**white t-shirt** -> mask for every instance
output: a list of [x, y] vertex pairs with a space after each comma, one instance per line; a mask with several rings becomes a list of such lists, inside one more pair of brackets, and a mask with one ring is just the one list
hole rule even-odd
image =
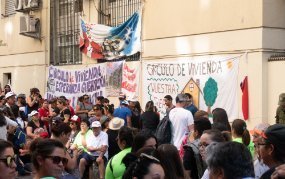
[[4, 116], [6, 120], [7, 124], [8, 125], [1, 126], [0, 129], [0, 139], [7, 140], [7, 126], [12, 126], [17, 127], [18, 125], [16, 122], [5, 116]]
[[[92, 135], [92, 137], [88, 138], [89, 139], [85, 142], [87, 143], [87, 147], [91, 146], [97, 148], [101, 147], [102, 146], [107, 146], [108, 148], [108, 136], [106, 132], [100, 131], [100, 134], [98, 136]], [[90, 152], [91, 155], [95, 156], [99, 156], [100, 152], [96, 151], [94, 152]], [[108, 150], [107, 150], [104, 155], [108, 160]]]
[[178, 151], [182, 143], [182, 141], [186, 133], [190, 132], [188, 128], [190, 125], [194, 124], [194, 122], [193, 117], [191, 112], [183, 108], [177, 107], [171, 110], [169, 114], [169, 118], [171, 122], [172, 126], [172, 144], [177, 147]]

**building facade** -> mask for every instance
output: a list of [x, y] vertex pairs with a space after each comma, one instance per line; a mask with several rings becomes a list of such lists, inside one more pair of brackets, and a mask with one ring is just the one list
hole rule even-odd
[[[10, 82], [15, 93], [28, 93], [31, 87], [38, 87], [43, 94], [46, 88], [47, 66], [52, 65], [58, 65], [70, 69], [82, 68], [95, 63], [97, 61], [80, 54], [77, 48], [78, 42], [77, 36], [79, 23], [78, 16], [82, 15], [86, 21], [97, 23], [102, 23], [110, 25], [117, 25], [123, 22], [131, 12], [135, 11], [137, 7], [136, 3], [141, 3], [143, 7], [142, 28], [142, 45], [141, 60], [175, 60], [180, 57], [190, 57], [216, 55], [243, 55], [239, 68], [239, 82], [247, 74], [249, 82], [249, 120], [248, 125], [252, 127], [259, 122], [265, 122], [274, 123], [279, 94], [285, 91], [285, 84], [281, 79], [285, 74], [283, 53], [285, 53], [285, 2], [281, 0], [239, 0], [223, 0], [219, 1], [209, 0], [181, 0], [175, 3], [170, 0], [138, 1], [111, 0], [107, 1], [79, 0], [59, 0], [41, 1], [39, 9], [34, 9], [21, 12], [9, 12], [10, 0], [1, 0], [0, 37], [0, 81], [2, 85]], [[35, 37], [20, 35], [21, 29], [20, 25], [21, 17], [28, 14], [40, 20], [40, 35]], [[239, 100], [240, 118], [242, 118], [241, 107], [241, 102]], [[118, 11], [112, 11], [113, 6], [117, 6]], [[282, 56], [279, 58], [272, 58], [272, 56]]]

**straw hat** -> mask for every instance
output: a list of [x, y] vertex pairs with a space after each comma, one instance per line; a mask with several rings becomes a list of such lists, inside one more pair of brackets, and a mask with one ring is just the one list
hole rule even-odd
[[125, 121], [123, 119], [116, 117], [112, 119], [109, 123], [109, 129], [115, 130], [119, 130], [122, 126], [124, 126]]

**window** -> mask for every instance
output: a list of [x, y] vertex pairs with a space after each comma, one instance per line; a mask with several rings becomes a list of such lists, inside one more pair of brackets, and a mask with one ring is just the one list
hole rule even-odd
[[1, 0], [1, 16], [4, 17], [9, 17], [7, 16], [12, 15], [16, 13], [15, 8], [15, 0]]
[[82, 64], [82, 57], [81, 53], [79, 49], [79, 41], [80, 27], [79, 29], [80, 21], [80, 14], [82, 11], [82, 0], [51, 0], [50, 3], [51, 8], [50, 9], [51, 14], [50, 29], [50, 64], [55, 65], [63, 65]]
[[[141, 0], [100, 0], [99, 3], [99, 11], [98, 9], [99, 14], [99, 18], [98, 20], [99, 24], [102, 24], [112, 26], [117, 26], [123, 23], [137, 11], [141, 6]], [[120, 59], [118, 60], [135, 61], [140, 59], [140, 53], [138, 53], [131, 56]]]

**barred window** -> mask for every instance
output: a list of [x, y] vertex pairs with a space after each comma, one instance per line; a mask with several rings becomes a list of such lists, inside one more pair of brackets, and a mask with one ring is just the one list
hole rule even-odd
[[1, 16], [4, 17], [9, 17], [7, 16], [12, 15], [16, 13], [15, 8], [15, 0], [1, 0]]
[[[117, 26], [123, 23], [137, 11], [141, 6], [141, 0], [100, 0], [99, 3], [99, 10], [98, 8], [99, 16], [99, 24], [102, 24], [110, 26]], [[135, 61], [140, 59], [140, 54], [139, 52], [129, 57], [122, 57], [124, 58], [118, 60]]]
[[81, 53], [79, 49], [80, 19], [80, 15], [83, 9], [82, 8], [83, 4], [82, 3], [83, 0], [51, 0], [50, 3], [50, 60], [50, 64], [55, 65], [63, 65], [82, 64], [82, 57]]

